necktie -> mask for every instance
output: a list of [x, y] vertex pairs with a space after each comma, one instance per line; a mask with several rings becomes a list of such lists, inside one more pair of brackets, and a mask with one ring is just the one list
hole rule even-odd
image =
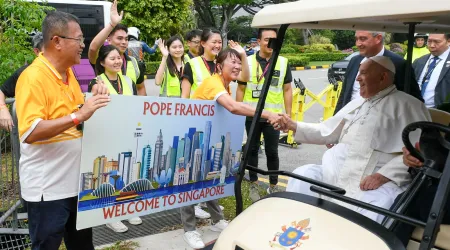
[[434, 56], [429, 65], [426, 73], [422, 81], [422, 85], [421, 91], [422, 97], [423, 97], [427, 86], [431, 77], [433, 71], [438, 62], [439, 58], [439, 57]]

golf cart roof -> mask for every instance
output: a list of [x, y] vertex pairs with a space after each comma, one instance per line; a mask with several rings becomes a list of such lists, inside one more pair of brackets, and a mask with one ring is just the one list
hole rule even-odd
[[266, 6], [255, 15], [252, 23], [252, 27], [261, 28], [265, 27], [278, 28], [283, 24], [290, 24], [290, 28], [297, 28], [347, 30], [366, 30], [381, 31], [403, 33], [408, 33], [408, 26], [404, 23], [411, 22], [421, 22], [416, 27], [415, 32], [424, 33], [450, 33], [450, 1], [445, 0], [359, 0], [303, 0], [299, 1]]

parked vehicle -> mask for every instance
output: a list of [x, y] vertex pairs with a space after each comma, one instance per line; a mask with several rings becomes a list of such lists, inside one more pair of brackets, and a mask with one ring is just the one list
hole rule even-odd
[[355, 56], [360, 54], [358, 53], [360, 52], [354, 52], [343, 59], [332, 64], [328, 70], [328, 78], [330, 82], [331, 80], [332, 79], [336, 79], [340, 77], [338, 76], [342, 76], [342, 80], [345, 73], [350, 60]]

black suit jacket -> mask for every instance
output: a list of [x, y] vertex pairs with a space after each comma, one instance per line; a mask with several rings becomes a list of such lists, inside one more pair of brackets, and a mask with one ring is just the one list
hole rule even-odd
[[[439, 76], [438, 82], [436, 86], [435, 91], [434, 101], [436, 106], [440, 105], [446, 101], [449, 102], [449, 100], [445, 100], [450, 93], [450, 53], [446, 60], [443, 62], [444, 64]], [[414, 61], [413, 66], [417, 82], [418, 82], [422, 72], [426, 66], [427, 62], [431, 55], [429, 54], [419, 58]]]
[[[351, 59], [346, 70], [345, 76], [342, 88], [337, 104], [336, 108], [334, 113], [336, 114], [341, 108], [351, 101], [352, 92], [354, 83], [359, 70], [360, 64], [364, 57], [359, 54]], [[405, 79], [405, 71], [406, 61], [400, 56], [388, 50], [385, 50], [383, 56], [389, 57], [395, 65], [396, 71], [394, 83], [399, 91], [404, 91]], [[410, 84], [410, 94], [423, 102], [421, 95], [420, 89], [417, 83], [415, 76], [413, 75], [411, 79], [413, 80]], [[410, 71], [414, 74], [413, 70]]]

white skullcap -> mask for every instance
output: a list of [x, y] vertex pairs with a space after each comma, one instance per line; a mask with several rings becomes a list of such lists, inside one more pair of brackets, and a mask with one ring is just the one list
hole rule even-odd
[[390, 58], [385, 56], [373, 56], [375, 57], [370, 57], [369, 59], [375, 62], [380, 65], [384, 68], [390, 71], [395, 74], [396, 72], [395, 66]]

